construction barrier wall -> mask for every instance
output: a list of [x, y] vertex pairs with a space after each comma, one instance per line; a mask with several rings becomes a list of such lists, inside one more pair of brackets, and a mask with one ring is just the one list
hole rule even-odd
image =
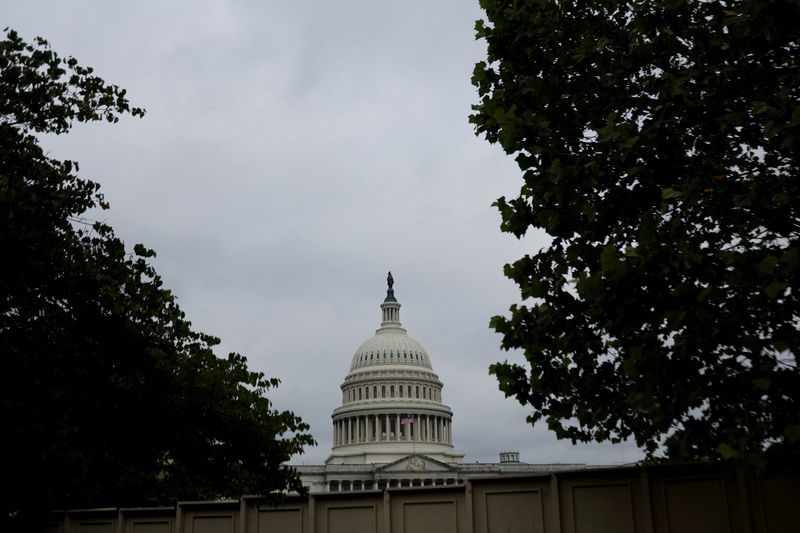
[[381, 491], [340, 492], [288, 497], [276, 507], [247, 496], [237, 501], [207, 502], [181, 502], [171, 508], [146, 508], [75, 510], [55, 514], [46, 532], [50, 533], [368, 533], [606, 533], [800, 533], [800, 469], [788, 468], [759, 476], [714, 465], [688, 465], [589, 469], [532, 476], [479, 478], [454, 486], [392, 488]]

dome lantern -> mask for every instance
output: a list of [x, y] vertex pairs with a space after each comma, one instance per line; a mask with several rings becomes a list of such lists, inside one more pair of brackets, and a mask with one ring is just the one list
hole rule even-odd
[[394, 294], [393, 286], [394, 282], [391, 272], [388, 272], [387, 281], [388, 286], [387, 291], [387, 295], [384, 301], [381, 305], [382, 315], [381, 329], [386, 328], [401, 328], [399, 313], [401, 305], [398, 303]]

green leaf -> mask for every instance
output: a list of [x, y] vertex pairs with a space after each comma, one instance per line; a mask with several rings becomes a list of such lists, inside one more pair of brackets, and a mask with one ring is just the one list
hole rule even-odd
[[604, 246], [600, 257], [601, 267], [605, 272], [612, 273], [616, 273], [620, 268], [620, 264], [619, 255], [616, 248], [612, 245]]
[[729, 445], [725, 443], [717, 445], [717, 451], [723, 459], [728, 460], [738, 458], [740, 455], [740, 453]]
[[765, 286], [764, 289], [765, 294], [771, 298], [776, 298], [783, 293], [788, 286], [786, 282], [773, 281]]
[[765, 391], [769, 389], [773, 379], [767, 378], [758, 378], [753, 380], [753, 383], [755, 387], [761, 390], [765, 390]]
[[775, 255], [770, 255], [761, 261], [756, 265], [756, 269], [760, 272], [764, 274], [772, 274], [775, 270], [778, 263], [778, 259]]

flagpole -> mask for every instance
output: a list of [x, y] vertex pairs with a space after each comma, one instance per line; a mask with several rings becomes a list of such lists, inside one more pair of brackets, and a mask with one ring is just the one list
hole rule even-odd
[[[417, 436], [415, 432], [414, 431], [414, 435], [412, 438], [412, 454], [416, 455], [415, 454], [415, 449], [416, 439], [415, 437]], [[413, 425], [414, 421], [413, 414], [412, 417], [410, 419], [410, 425], [414, 426]], [[411, 428], [413, 431], [413, 427]]]

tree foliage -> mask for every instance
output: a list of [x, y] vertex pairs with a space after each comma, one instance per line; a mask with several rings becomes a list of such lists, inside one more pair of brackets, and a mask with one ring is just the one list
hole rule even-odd
[[0, 424], [3, 440], [0, 524], [45, 509], [85, 506], [117, 506], [164, 503], [174, 500], [262, 494], [300, 487], [296, 473], [282, 464], [312, 442], [307, 425], [291, 412], [276, 412], [263, 393], [279, 383], [247, 368], [245, 357], [233, 353], [223, 360], [214, 355], [215, 338], [195, 331], [149, 262], [155, 253], [138, 244], [131, 253], [107, 224], [87, 222], [81, 215], [91, 208], [108, 208], [97, 183], [79, 176], [77, 162], [53, 160], [42, 151], [37, 134], [67, 133], [75, 122], [116, 121], [122, 113], [143, 116], [144, 110], [130, 106], [124, 90], [106, 83], [72, 58], [60, 58], [42, 38], [29, 45], [11, 30], [0, 44], [0, 248], [4, 252], [0, 267]]
[[516, 158], [525, 178], [518, 197], [497, 199], [503, 230], [520, 237], [530, 228], [542, 228], [552, 239], [548, 246], [505, 267], [505, 274], [518, 284], [525, 304], [512, 306], [509, 316], [492, 318], [492, 326], [503, 335], [503, 349], [523, 349], [528, 366], [503, 361], [490, 367], [504, 393], [533, 408], [530, 423], [543, 419], [558, 437], [582, 442], [633, 439], [653, 458], [663, 454], [672, 459], [732, 458], [763, 465], [766, 450], [797, 449], [800, 444], [800, 373], [796, 362], [800, 347], [798, 294], [800, 166], [800, 3], [783, 0], [684, 1], [680, 0], [537, 0], [521, 1], [481, 0], [487, 18], [476, 23], [477, 37], [486, 40], [489, 60], [477, 64], [472, 78], [480, 99], [470, 119], [478, 132]]

